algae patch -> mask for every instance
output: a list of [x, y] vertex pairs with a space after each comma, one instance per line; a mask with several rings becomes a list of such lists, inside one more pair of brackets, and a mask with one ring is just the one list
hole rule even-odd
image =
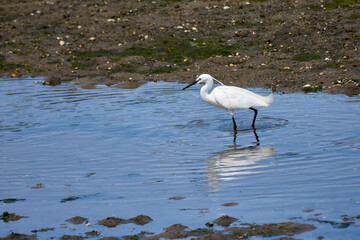
[[293, 60], [298, 61], [303, 61], [320, 60], [321, 58], [321, 56], [319, 54], [315, 53], [298, 53], [300, 54], [296, 54], [293, 56]]
[[[239, 46], [230, 46], [225, 44], [219, 39], [215, 39], [205, 38], [196, 40], [173, 37], [167, 37], [149, 41], [141, 44], [137, 44], [119, 51], [115, 51], [102, 49], [90, 51], [76, 51], [72, 52], [71, 63], [71, 68], [75, 70], [103, 69], [110, 73], [123, 72], [138, 73], [146, 75], [160, 73], [169, 73], [185, 69], [198, 60], [206, 59], [215, 56], [228, 56]], [[141, 66], [136, 66], [136, 64], [126, 64], [122, 63], [122, 59], [132, 56], [144, 57], [146, 63]]]

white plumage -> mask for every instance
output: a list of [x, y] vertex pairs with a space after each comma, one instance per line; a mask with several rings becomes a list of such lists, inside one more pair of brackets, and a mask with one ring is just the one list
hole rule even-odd
[[[254, 111], [254, 116], [252, 124], [252, 128], [255, 128], [255, 122], [257, 114], [255, 107], [266, 107], [270, 105], [273, 101], [273, 97], [272, 93], [267, 96], [262, 96], [254, 93], [245, 89], [233, 86], [228, 86], [224, 85], [220, 82], [208, 74], [202, 74], [192, 83], [187, 86], [183, 88], [183, 90], [195, 84], [200, 83], [205, 83], [205, 86], [202, 87], [200, 91], [200, 95], [205, 102], [213, 106], [221, 108], [228, 111], [231, 114], [234, 126], [234, 132], [237, 128], [236, 123], [234, 117], [234, 111], [241, 109], [250, 109]], [[214, 80], [219, 82], [223, 86], [219, 86], [213, 89], [213, 90], [210, 94], [209, 91], [211, 89]]]

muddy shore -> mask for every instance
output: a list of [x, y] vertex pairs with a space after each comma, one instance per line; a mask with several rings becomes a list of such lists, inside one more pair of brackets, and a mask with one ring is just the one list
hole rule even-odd
[[109, 1], [97, 0], [75, 1], [28, 1], [16, 0], [1, 4], [0, 9], [1, 44], [0, 49], [0, 76], [14, 77], [27, 76], [43, 76], [48, 78], [46, 84], [55, 85], [65, 81], [74, 81], [86, 88], [90, 88], [99, 83], [129, 88], [137, 87], [147, 81], [170, 81], [191, 82], [201, 73], [208, 73], [228, 84], [244, 87], [260, 87], [271, 88], [275, 91], [295, 92], [294, 91], [338, 93], [356, 95], [360, 93], [360, 56], [359, 52], [360, 40], [360, 0], [298, 1], [264, 0], [246, 1], [185, 1], [175, 0]]

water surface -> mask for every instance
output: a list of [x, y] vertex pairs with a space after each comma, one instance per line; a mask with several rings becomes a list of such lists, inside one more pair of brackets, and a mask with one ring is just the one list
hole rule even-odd
[[[69, 83], [51, 87], [33, 83], [36, 79], [0, 79], [0, 199], [13, 198], [26, 200], [13, 203], [0, 203], [0, 213], [7, 211], [28, 217], [15, 222], [0, 222], [0, 238], [14, 232], [30, 234], [32, 230], [51, 227], [56, 230], [37, 234], [41, 240], [66, 234], [84, 236], [84, 231], [101, 230], [101, 236], [121, 236], [147, 231], [158, 233], [172, 224], [180, 223], [191, 228], [205, 227], [205, 223], [223, 215], [239, 218], [239, 223], [271, 223], [289, 221], [305, 222], [316, 225], [317, 229], [297, 236], [306, 239], [323, 236], [327, 239], [356, 239], [360, 231], [358, 218], [349, 227], [341, 228], [318, 220], [341, 222], [344, 215], [355, 217], [360, 214], [360, 124], [360, 97], [322, 94], [307, 95], [302, 93], [288, 94], [275, 94], [275, 102], [269, 108], [260, 108], [256, 124], [259, 143], [250, 127], [253, 115], [251, 110], [236, 111], [235, 116], [239, 130], [235, 144], [233, 140], [232, 122], [228, 113], [208, 105], [201, 100], [198, 85], [181, 92], [184, 84], [161, 82], [150, 82], [136, 89], [124, 89], [102, 86], [90, 90], [82, 89]], [[144, 226], [130, 224], [109, 228], [98, 225], [97, 221], [110, 216], [130, 218], [140, 214], [149, 216], [155, 220]], [[69, 224], [64, 221], [75, 216], [89, 217], [90, 227]], [[251, 89], [262, 95], [270, 94], [268, 89]], [[225, 207], [221, 204], [236, 201], [237, 206]], [[179, 196], [183, 200], [172, 200]]]

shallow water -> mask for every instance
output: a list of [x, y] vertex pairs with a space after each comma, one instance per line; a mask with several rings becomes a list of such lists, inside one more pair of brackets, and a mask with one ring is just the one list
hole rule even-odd
[[[275, 102], [269, 108], [260, 108], [256, 124], [259, 143], [250, 127], [253, 114], [250, 110], [237, 111], [235, 116], [239, 130], [235, 145], [233, 141], [232, 121], [228, 113], [208, 105], [201, 100], [198, 85], [181, 92], [183, 84], [160, 82], [150, 82], [136, 89], [124, 89], [102, 86], [89, 91], [70, 84], [49, 87], [34, 83], [35, 79], [0, 79], [0, 199], [13, 198], [26, 200], [13, 203], [0, 203], [0, 213], [7, 211], [28, 217], [15, 222], [0, 222], [0, 238], [13, 232], [31, 234], [31, 229], [52, 228], [56, 230], [37, 234], [41, 240], [66, 234], [83, 236], [85, 231], [98, 230], [102, 232], [101, 236], [121, 236], [147, 231], [158, 233], [172, 224], [180, 223], [191, 228], [205, 227], [205, 223], [225, 214], [240, 219], [239, 223], [272, 223], [288, 221], [306, 222], [317, 226], [315, 230], [295, 237], [308, 239], [323, 236], [327, 239], [356, 239], [360, 231], [359, 218], [347, 228], [338, 228], [331, 224], [317, 221], [324, 220], [340, 222], [344, 214], [353, 217], [360, 215], [360, 96], [352, 97], [341, 95], [313, 94], [275, 94]], [[149, 216], [155, 220], [144, 226], [129, 224], [108, 228], [98, 225], [97, 221], [111, 216], [130, 218], [140, 214]], [[88, 217], [91, 226], [73, 225], [64, 221], [75, 216]], [[269, 89], [251, 89], [263, 95], [269, 94]], [[236, 202], [237, 206], [225, 207], [220, 204]], [[75, 197], [74, 201], [68, 201], [70, 197]], [[172, 197], [183, 197], [173, 201]], [[43, 187], [33, 188], [41, 183]]]

